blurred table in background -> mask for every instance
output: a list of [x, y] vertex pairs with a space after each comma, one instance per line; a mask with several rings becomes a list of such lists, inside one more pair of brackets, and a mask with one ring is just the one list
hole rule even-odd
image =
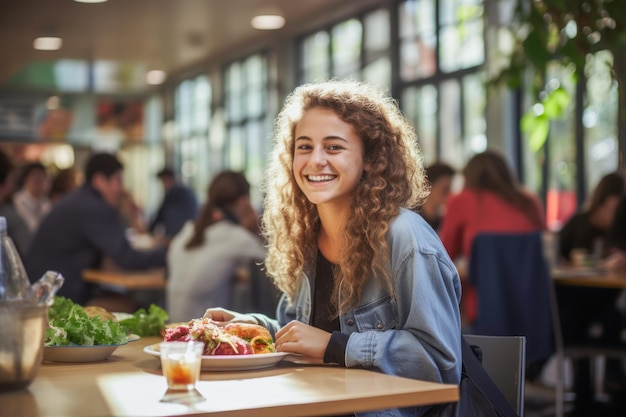
[[562, 285], [601, 288], [610, 288], [621, 289], [626, 288], [626, 270], [609, 271], [601, 268], [587, 267], [580, 267], [560, 266], [552, 269], [551, 275], [556, 285]]
[[83, 280], [99, 287], [98, 293], [85, 304], [99, 306], [111, 311], [131, 313], [142, 307], [147, 308], [153, 303], [165, 309], [166, 268], [159, 268], [140, 271], [135, 271], [115, 269], [85, 269], [82, 274]]
[[89, 269], [83, 270], [83, 279], [87, 282], [100, 285], [109, 286], [130, 290], [162, 290], [166, 287], [165, 268], [159, 268], [142, 271], [114, 270]]

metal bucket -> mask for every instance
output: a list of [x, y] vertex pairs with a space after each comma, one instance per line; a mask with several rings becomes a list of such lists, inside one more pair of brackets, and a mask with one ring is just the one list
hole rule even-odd
[[34, 305], [30, 303], [21, 301], [0, 301], [0, 392], [27, 388], [35, 377], [42, 362], [45, 333], [48, 323], [48, 305]]

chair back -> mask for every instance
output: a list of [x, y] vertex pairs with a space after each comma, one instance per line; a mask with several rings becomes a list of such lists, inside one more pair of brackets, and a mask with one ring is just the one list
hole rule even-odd
[[464, 336], [469, 345], [479, 347], [482, 354], [482, 366], [506, 398], [516, 412], [520, 416], [524, 416], [524, 396], [525, 380], [526, 358], [526, 338], [523, 336], [487, 336], [481, 335], [465, 334]]
[[276, 310], [281, 293], [271, 280], [266, 274], [260, 261], [253, 260], [249, 262], [250, 278], [252, 312], [262, 313], [272, 318], [276, 318]]
[[525, 336], [527, 341], [527, 362], [549, 358], [555, 352], [550, 273], [543, 251], [542, 236], [540, 231], [525, 233], [485, 233], [477, 235], [473, 242], [468, 275], [470, 282], [476, 289], [478, 304], [478, 313], [469, 333], [482, 335], [501, 336]]

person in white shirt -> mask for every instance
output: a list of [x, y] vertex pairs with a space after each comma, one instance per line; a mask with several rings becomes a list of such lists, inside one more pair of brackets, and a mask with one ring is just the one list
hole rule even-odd
[[23, 218], [31, 232], [35, 232], [41, 220], [49, 211], [51, 204], [48, 195], [48, 191], [50, 182], [47, 171], [44, 165], [38, 162], [33, 162], [25, 166], [22, 173], [21, 188], [13, 197], [13, 203], [18, 214]]
[[255, 261], [263, 261], [265, 257], [263, 242], [259, 235], [252, 232], [251, 224], [259, 220], [250, 201], [250, 186], [242, 173], [231, 171], [224, 171], [216, 175], [209, 186], [207, 200], [195, 222], [188, 221], [179, 233], [175, 235], [170, 244], [167, 256], [168, 278], [166, 293], [166, 306], [171, 322], [184, 322], [203, 316], [207, 306], [228, 306], [232, 308], [236, 298], [234, 281], [237, 271]]

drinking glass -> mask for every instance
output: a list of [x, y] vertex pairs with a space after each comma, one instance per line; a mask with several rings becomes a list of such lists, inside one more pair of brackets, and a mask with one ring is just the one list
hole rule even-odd
[[189, 341], [191, 342], [164, 342], [160, 343], [161, 362], [163, 373], [166, 378], [169, 390], [182, 391], [190, 391], [194, 390], [200, 373], [202, 356], [204, 344], [200, 342]]

